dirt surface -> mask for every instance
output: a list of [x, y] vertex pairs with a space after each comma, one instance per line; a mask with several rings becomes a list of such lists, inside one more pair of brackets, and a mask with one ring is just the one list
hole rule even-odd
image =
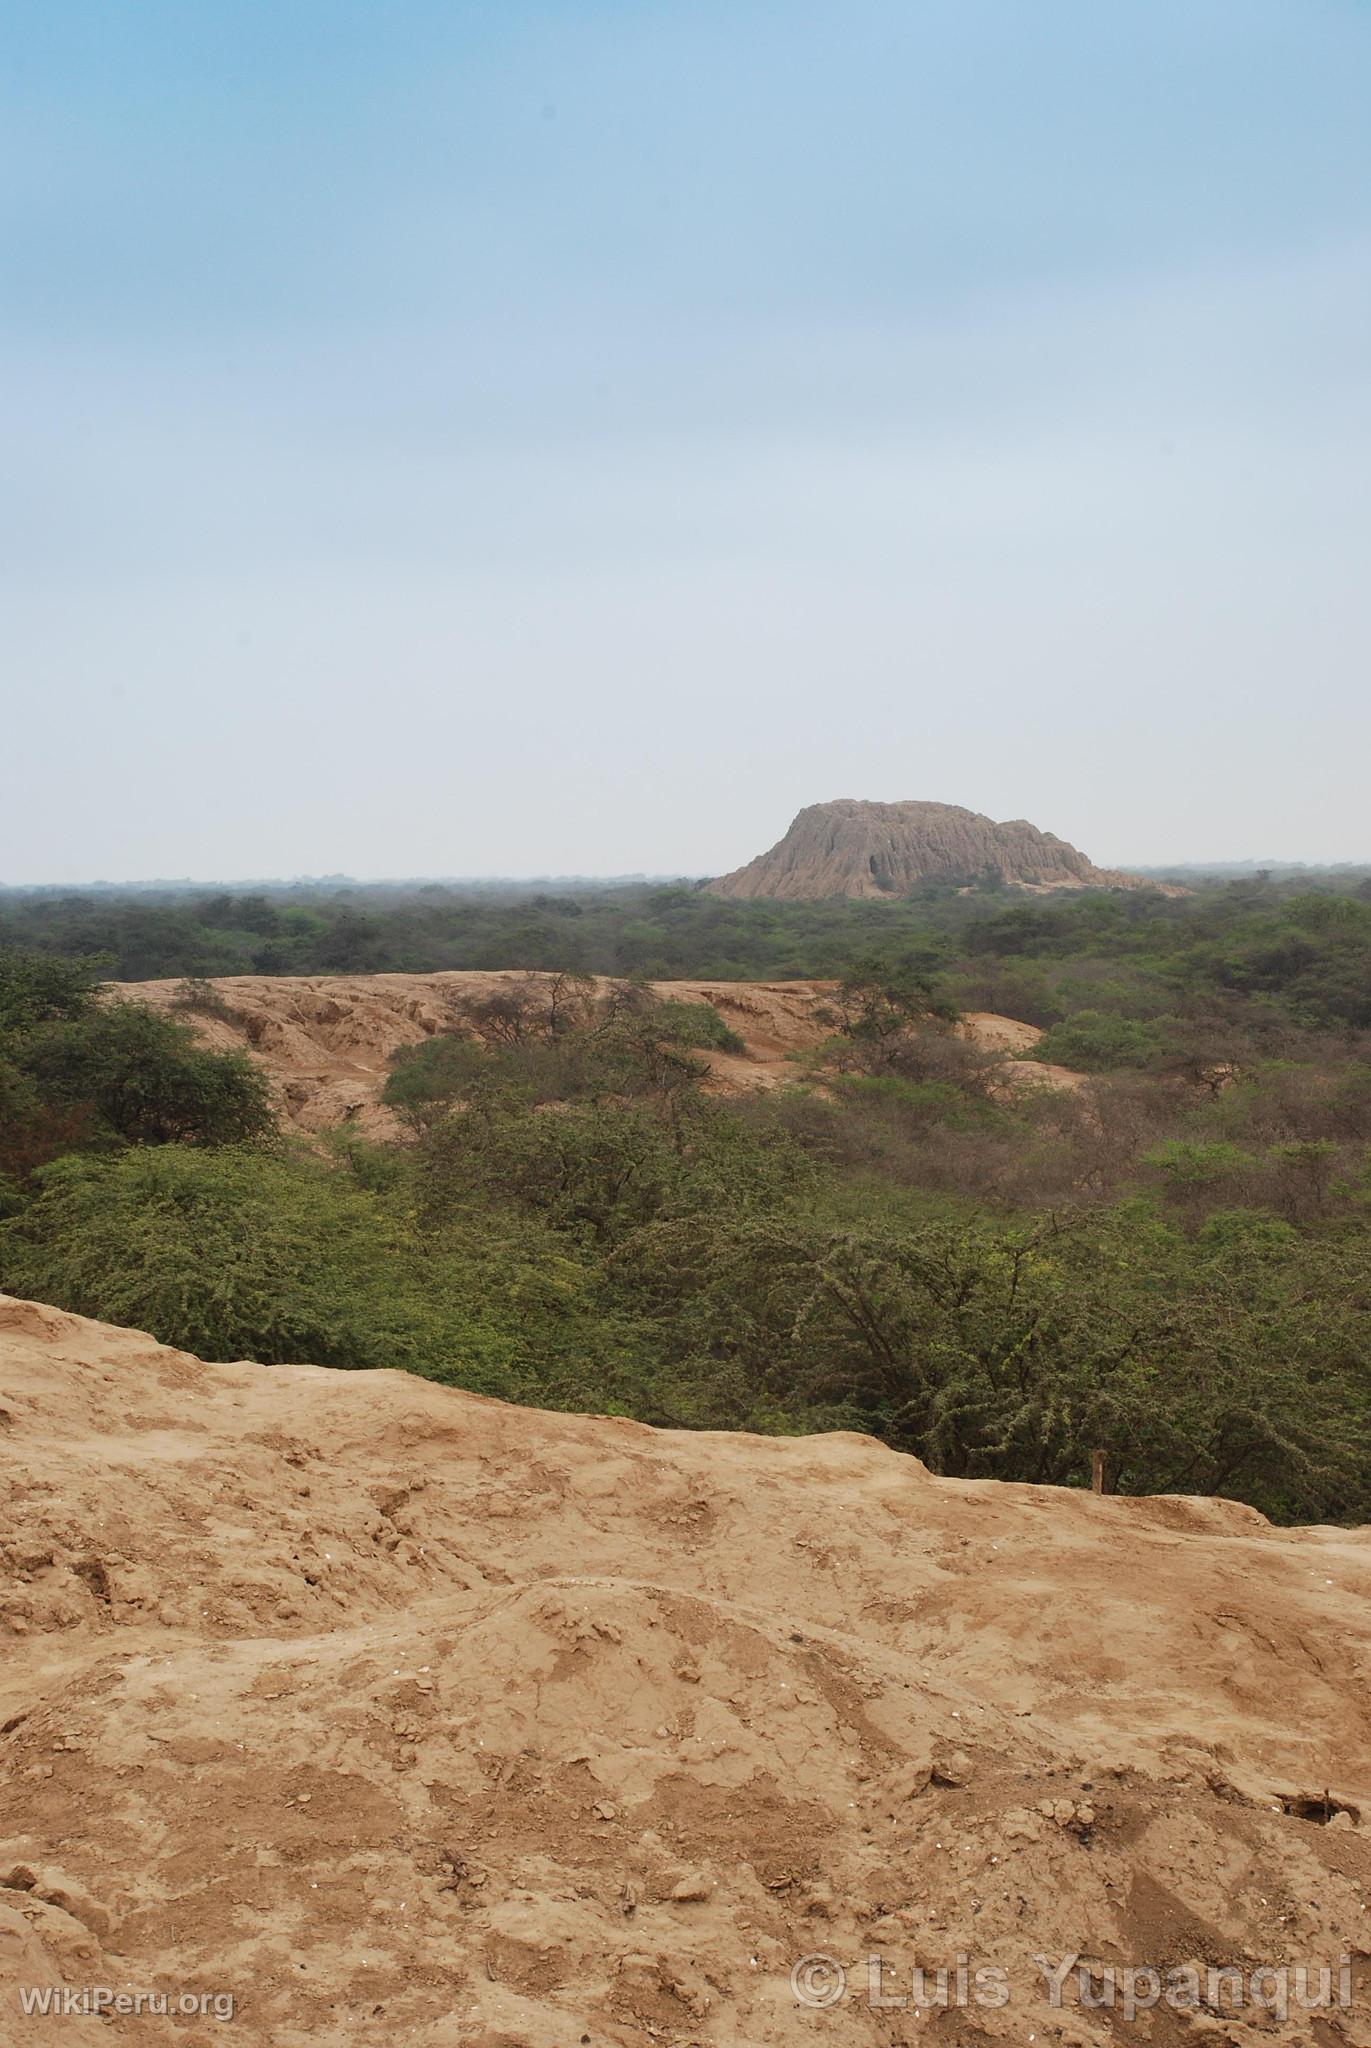
[[[197, 1363], [140, 1335], [0, 1298], [0, 2041], [251, 2043], [254, 2048], [560, 2048], [817, 2043], [1364, 2043], [1371, 1793], [1371, 1531], [1275, 1530], [1242, 1506], [1176, 1498], [1124, 1501], [1049, 1489], [933, 1480], [918, 1463], [848, 1433], [796, 1440], [657, 1432], [630, 1422], [522, 1411], [395, 1374]], [[1050, 2004], [1034, 1954], [1120, 1968], [1351, 1964], [1355, 2009], [1317, 2015], [1150, 2016]], [[22, 2017], [20, 1988], [60, 1984], [233, 1997], [234, 2021]], [[960, 1956], [1003, 1975], [1008, 2003], [941, 2011], [933, 1972]], [[847, 1993], [825, 2011], [796, 2003], [791, 1967], [816, 1953], [848, 1968]], [[885, 1957], [879, 1992], [907, 2005], [873, 2009], [865, 1960]]]
[[[441, 1031], [466, 1028], [469, 1005], [501, 992], [533, 989], [547, 995], [558, 978], [546, 973], [450, 971], [425, 974], [390, 973], [309, 977], [221, 977], [210, 983], [223, 1010], [218, 1014], [177, 1008], [183, 984], [173, 980], [110, 984], [110, 996], [172, 1010], [193, 1026], [205, 1042], [220, 1049], [245, 1046], [264, 1065], [276, 1086], [280, 1109], [291, 1123], [315, 1131], [349, 1120], [373, 1136], [394, 1135], [399, 1124], [379, 1103], [392, 1053]], [[834, 1029], [836, 984], [821, 982], [750, 983], [683, 981], [652, 984], [663, 999], [709, 1003], [744, 1041], [744, 1053], [703, 1053], [719, 1093], [768, 1089], [797, 1075], [789, 1055], [818, 1045]], [[610, 985], [601, 976], [594, 983], [601, 992]]]

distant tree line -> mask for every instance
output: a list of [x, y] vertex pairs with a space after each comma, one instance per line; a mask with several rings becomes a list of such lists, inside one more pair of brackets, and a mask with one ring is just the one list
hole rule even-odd
[[[1171, 899], [1149, 891], [1100, 891], [1026, 899], [983, 881], [931, 886], [909, 899], [875, 902], [738, 902], [715, 898], [690, 885], [505, 893], [440, 885], [278, 889], [251, 893], [0, 891], [0, 945], [96, 963], [115, 980], [519, 968], [653, 978], [781, 979], [841, 977], [861, 958], [914, 960], [944, 980], [949, 1000], [1051, 1027], [1081, 1013], [1151, 1022], [1208, 1009], [1215, 1022], [1244, 1032], [1371, 1027], [1371, 882], [1354, 874], [1321, 881], [1244, 878]], [[1107, 1027], [1094, 1026], [1097, 1058], [1127, 1066], [1145, 1049], [1138, 1039], [1109, 1048]]]

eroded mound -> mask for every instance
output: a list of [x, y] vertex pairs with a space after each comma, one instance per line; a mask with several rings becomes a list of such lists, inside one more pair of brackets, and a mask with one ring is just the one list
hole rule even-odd
[[[214, 1007], [185, 1008], [186, 983], [169, 980], [108, 985], [110, 999], [141, 1002], [178, 1016], [215, 1050], [243, 1048], [267, 1071], [279, 1111], [287, 1123], [311, 1132], [349, 1122], [371, 1137], [386, 1139], [400, 1134], [399, 1120], [380, 1101], [394, 1052], [444, 1032], [469, 1030], [473, 1005], [518, 992], [543, 1001], [561, 977], [539, 972], [459, 970], [432, 973], [282, 977], [258, 976], [221, 977], [202, 985]], [[742, 1042], [742, 1051], [704, 1050], [696, 1054], [709, 1069], [709, 1092], [737, 1096], [776, 1088], [802, 1076], [795, 1060], [818, 1048], [839, 1025], [839, 985], [829, 982], [740, 982], [695, 980], [651, 984], [661, 1000], [709, 1005]], [[1007, 1091], [1039, 1087], [1073, 1091], [1089, 1086], [1086, 1077], [1063, 1067], [1010, 1057], [1028, 1051], [1043, 1035], [1039, 1028], [977, 1011], [962, 1018], [957, 1034], [1003, 1060], [995, 1085]], [[589, 979], [600, 998], [611, 985], [601, 976]]]
[[[1114, 2042], [1118, 2016], [1049, 2004], [1034, 1953], [1128, 1966], [1316, 1964], [1348, 1954], [1358, 1986], [1371, 1868], [1359, 1822], [1371, 1805], [1371, 1540], [1365, 1532], [1275, 1530], [1241, 1506], [1175, 1499], [1129, 1502], [1045, 1489], [933, 1480], [918, 1463], [848, 1434], [797, 1440], [657, 1432], [627, 1421], [526, 1412], [396, 1374], [203, 1364], [141, 1336], [0, 1296], [0, 2008], [4, 2041], [44, 2037], [17, 2003], [21, 1988], [62, 1984], [232, 1996], [235, 2022], [67, 2018], [63, 2041], [236, 2040], [276, 2048], [402, 2041], [423, 2048], [907, 2040]], [[942, 2015], [870, 2006], [865, 1957], [884, 1955], [883, 1996], [909, 1996], [915, 1965], [1003, 1969], [1010, 2002]], [[1161, 2012], [1139, 2040], [1270, 2041], [1270, 2016], [1251, 2008], [1211, 2031]], [[846, 1995], [823, 2012], [796, 2003], [791, 1967], [816, 1951], [849, 1967]], [[1275, 2038], [1365, 2041], [1361, 2008], [1275, 2027]]]
[[1071, 844], [1023, 819], [999, 822], [960, 806], [924, 801], [878, 802], [843, 798], [802, 808], [778, 843], [740, 868], [707, 884], [708, 892], [722, 897], [815, 900], [840, 897], [875, 899], [907, 896], [931, 880], [960, 885], [987, 875], [1010, 887], [1037, 891], [1097, 887], [1137, 889], [1153, 886], [1139, 877], [1099, 868]]
[[[399, 1126], [379, 1102], [393, 1053], [442, 1032], [468, 1029], [473, 1006], [494, 997], [526, 993], [550, 1001], [549, 991], [567, 978], [543, 972], [454, 970], [422, 974], [391, 973], [303, 977], [229, 976], [206, 983], [214, 1008], [185, 1009], [185, 983], [171, 980], [112, 984], [109, 994], [179, 1014], [207, 1044], [221, 1050], [243, 1046], [264, 1066], [273, 1081], [281, 1111], [290, 1122], [312, 1131], [350, 1120], [372, 1135], [391, 1136]], [[662, 999], [710, 1005], [743, 1042], [743, 1052], [703, 1052], [716, 1091], [735, 1094], [770, 1088], [795, 1074], [787, 1056], [817, 1046], [835, 1026], [835, 984], [819, 982], [750, 983], [681, 981], [652, 984]], [[610, 984], [603, 977], [586, 978], [601, 996]]]

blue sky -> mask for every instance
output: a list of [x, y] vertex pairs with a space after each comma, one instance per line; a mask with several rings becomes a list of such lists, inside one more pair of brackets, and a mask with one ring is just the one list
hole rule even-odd
[[1371, 858], [1365, 815], [1371, 531], [1371, 11], [1358, 0], [904, 0], [767, 6], [220, 0], [15, 0], [0, 23], [0, 402], [7, 785], [0, 821], [0, 881], [222, 875], [719, 871], [775, 840], [799, 805], [832, 796], [927, 797], [1043, 824], [1109, 861], [1202, 857]]

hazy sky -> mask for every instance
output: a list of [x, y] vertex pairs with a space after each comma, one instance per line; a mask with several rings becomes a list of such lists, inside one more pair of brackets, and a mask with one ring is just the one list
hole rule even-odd
[[836, 796], [939, 799], [1053, 828], [1103, 861], [1258, 855], [1371, 859], [1367, 790], [1371, 713], [1371, 9], [1361, 0], [618, 0], [11, 0], [0, 26], [0, 415], [4, 713], [0, 880], [349, 873], [719, 872], [775, 840], [801, 804]]

